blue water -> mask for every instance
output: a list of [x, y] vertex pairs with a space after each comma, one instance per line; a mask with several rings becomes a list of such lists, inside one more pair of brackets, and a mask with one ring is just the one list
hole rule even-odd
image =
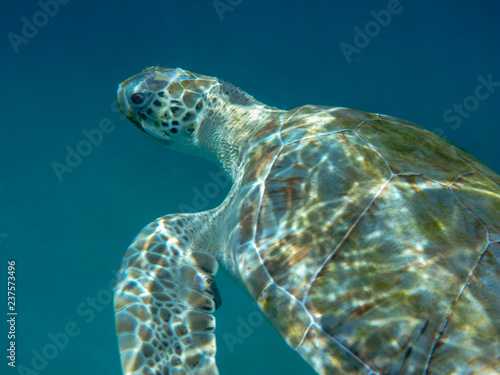
[[[289, 109], [305, 104], [343, 106], [402, 117], [442, 134], [499, 172], [500, 87], [492, 85], [475, 90], [485, 79], [500, 83], [500, 3], [496, 1], [441, 1], [429, 0], [390, 2], [391, 19], [381, 18], [377, 25], [373, 15], [388, 8], [388, 1], [219, 1], [232, 9], [218, 14], [213, 1], [68, 1], [44, 16], [39, 2], [5, 0], [0, 7], [0, 78], [0, 154], [3, 161], [0, 176], [0, 277], [6, 285], [8, 259], [16, 260], [16, 370], [8, 367], [5, 355], [0, 356], [0, 374], [121, 374], [109, 287], [128, 245], [141, 228], [156, 217], [193, 205], [197, 189], [202, 191], [217, 169], [212, 163], [171, 151], [150, 141], [119, 116], [114, 105], [117, 83], [151, 65], [178, 67], [230, 81], [269, 105]], [[222, 374], [312, 374], [306, 363], [287, 347], [268, 324], [257, 325], [244, 341], [229, 346], [222, 337], [225, 332], [236, 335], [239, 323], [257, 315], [255, 305], [237, 285], [221, 272], [217, 280], [224, 304], [217, 313], [218, 363]], [[69, 148], [74, 148], [86, 138], [82, 131], [97, 129], [101, 123], [107, 127], [102, 139], [80, 160], [73, 160], [73, 169], [55, 174], [54, 165], [64, 165]], [[207, 208], [218, 206], [227, 192], [227, 187], [203, 205]], [[6, 352], [8, 326], [5, 321], [1, 332], [2, 354]], [[23, 17], [41, 26], [36, 30], [23, 29]], [[373, 35], [355, 43], [358, 28]], [[350, 54], [342, 53], [342, 43], [358, 49]], [[60, 348], [53, 346], [51, 337], [59, 337]], [[455, 104], [465, 106], [455, 114]]]

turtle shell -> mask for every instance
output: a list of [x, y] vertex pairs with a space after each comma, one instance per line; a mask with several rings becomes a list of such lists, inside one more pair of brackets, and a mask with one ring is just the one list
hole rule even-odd
[[488, 374], [500, 372], [500, 177], [468, 154], [441, 138], [411, 123], [389, 117], [346, 109], [306, 106], [282, 115], [281, 121], [272, 122], [262, 129], [245, 158], [244, 172], [239, 181], [239, 224], [236, 234], [235, 263], [242, 281], [276, 328], [292, 348], [298, 351], [320, 374], [412, 374], [421, 373], [444, 374]]

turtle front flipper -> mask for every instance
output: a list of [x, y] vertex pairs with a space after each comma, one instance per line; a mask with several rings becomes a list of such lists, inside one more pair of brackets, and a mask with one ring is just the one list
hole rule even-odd
[[161, 374], [200, 374], [209, 375], [218, 374], [215, 358], [216, 349], [215, 334], [215, 319], [212, 314], [219, 303], [217, 291], [212, 277], [217, 271], [218, 263], [211, 255], [195, 251], [189, 239], [196, 235], [192, 224], [197, 221], [195, 215], [170, 215], [154, 221], [140, 232], [130, 247], [124, 258], [115, 287], [114, 298], [116, 325], [121, 361], [124, 374], [156, 375]]

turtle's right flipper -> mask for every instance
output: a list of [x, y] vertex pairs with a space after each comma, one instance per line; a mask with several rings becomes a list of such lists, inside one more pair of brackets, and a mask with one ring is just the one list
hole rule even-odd
[[211, 255], [194, 251], [187, 240], [190, 234], [185, 231], [195, 219], [194, 215], [171, 215], [156, 220], [141, 231], [130, 247], [122, 264], [115, 287], [114, 298], [116, 326], [122, 365], [124, 374], [154, 375], [167, 373], [172, 374], [196, 374], [213, 375], [218, 373], [215, 361], [216, 346], [214, 330], [215, 326], [215, 319], [212, 314], [216, 307], [218, 297], [212, 276], [217, 272], [217, 261]]

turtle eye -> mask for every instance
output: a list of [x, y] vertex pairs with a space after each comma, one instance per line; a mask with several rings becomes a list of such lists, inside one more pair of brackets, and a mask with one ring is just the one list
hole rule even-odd
[[143, 103], [146, 97], [146, 95], [142, 93], [134, 93], [131, 97], [132, 102], [135, 104], [139, 104]]

